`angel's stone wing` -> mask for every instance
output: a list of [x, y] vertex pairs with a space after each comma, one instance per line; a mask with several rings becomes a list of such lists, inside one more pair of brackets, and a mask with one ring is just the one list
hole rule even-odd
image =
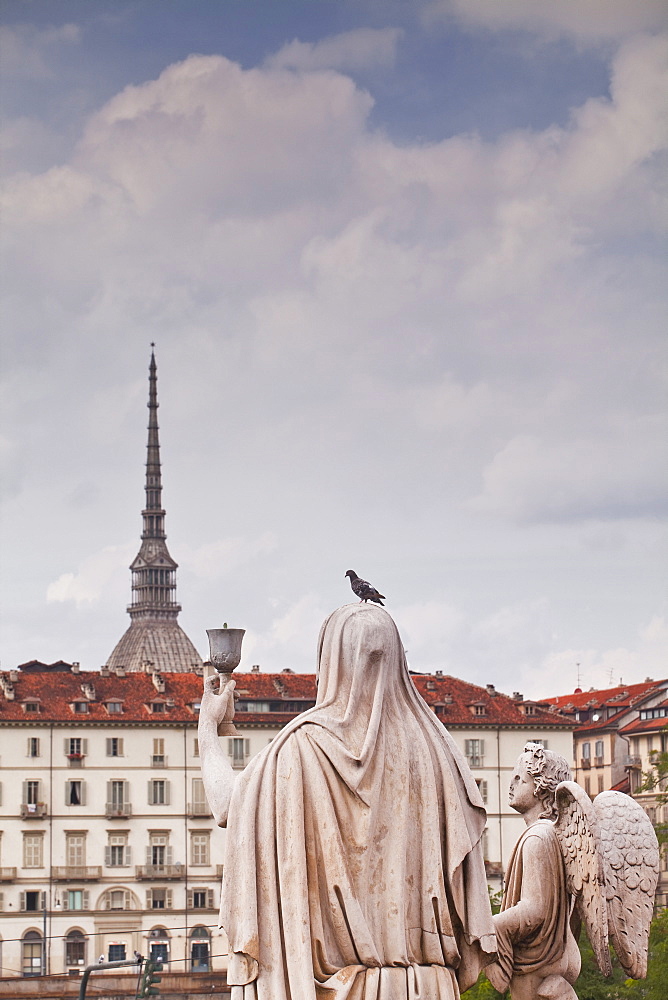
[[646, 978], [649, 931], [659, 870], [659, 855], [657, 838], [649, 818], [637, 801], [620, 792], [606, 791], [599, 794], [593, 802], [598, 821], [605, 861], [606, 889], [610, 937], [621, 964], [631, 979]]
[[559, 815], [555, 823], [555, 828], [560, 844], [565, 866], [568, 891], [575, 897], [575, 904], [585, 927], [601, 972], [608, 977], [612, 971], [608, 942], [608, 925], [603, 858], [596, 816], [590, 799], [578, 785], [570, 780], [559, 784], [556, 790], [556, 801]]

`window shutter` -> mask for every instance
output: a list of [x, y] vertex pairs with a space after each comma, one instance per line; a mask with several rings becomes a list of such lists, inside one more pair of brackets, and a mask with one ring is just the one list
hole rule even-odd
[[43, 912], [46, 906], [46, 892], [41, 892], [40, 895], [40, 908]]
[[111, 845], [106, 845], [104, 849], [104, 865], [108, 867], [111, 865]]
[[70, 789], [71, 783], [68, 779], [65, 783], [65, 804], [66, 806], [70, 805]]
[[0, 891], [0, 911], [1, 913], [4, 909], [4, 893]]
[[27, 781], [23, 781], [22, 790], [22, 800], [23, 804], [27, 804], [28, 798], [28, 794], [27, 787], [28, 789]]
[[82, 749], [82, 754], [87, 756], [88, 752], [88, 740], [87, 738], [83, 738], [81, 743]]
[[20, 895], [20, 911], [25, 912], [26, 908], [25, 892], [21, 890]]
[[170, 805], [170, 781], [165, 779], [164, 786], [164, 805]]
[[68, 737], [64, 738], [64, 755], [68, 755], [70, 751], [70, 741]]
[[81, 806], [86, 805], [86, 782], [83, 780], [81, 780], [80, 785], [80, 802]]
[[153, 902], [152, 891], [151, 889], [148, 889], [146, 893], [146, 909], [152, 909]]
[[470, 739], [466, 739], [468, 740], [465, 740], [465, 756], [471, 756], [472, 754], [472, 742]]
[[106, 791], [106, 799], [107, 803], [112, 804], [112, 782], [107, 780]]
[[124, 755], [123, 746], [123, 742], [124, 744], [123, 738], [118, 738], [118, 753], [119, 757]]
[[228, 738], [228, 755], [233, 757], [234, 751], [233, 738]]
[[89, 891], [84, 889], [83, 894], [83, 900], [82, 905], [84, 910], [89, 910]]
[[153, 789], [154, 788], [153, 783], [150, 779], [148, 782], [148, 790], [147, 794], [148, 798], [148, 804], [150, 805], [154, 804]]
[[131, 858], [132, 850], [130, 846], [126, 846], [124, 850], [124, 864], [128, 867], [131, 863]]
[[168, 888], [165, 893], [165, 905], [166, 909], [172, 909], [172, 889]]
[[31, 742], [31, 738], [29, 737], [28, 736], [27, 741], [26, 756], [30, 757]]
[[484, 757], [485, 750], [484, 745], [484, 739], [480, 739], [479, 742], [479, 753], [480, 757]]
[[173, 864], [173, 846], [167, 846], [165, 852], [165, 862], [168, 866]]
[[125, 890], [123, 898], [123, 908], [127, 910], [131, 908], [130, 905], [130, 894], [129, 890]]
[[250, 754], [250, 739], [248, 738], [244, 740], [244, 754], [247, 758]]
[[214, 900], [214, 890], [210, 887], [207, 891], [207, 905], [209, 909], [213, 909], [215, 905]]
[[112, 746], [112, 742], [111, 738], [107, 738], [106, 741], [106, 756], [111, 756]]
[[152, 862], [152, 850], [150, 845], [146, 849], [146, 864], [151, 866]]

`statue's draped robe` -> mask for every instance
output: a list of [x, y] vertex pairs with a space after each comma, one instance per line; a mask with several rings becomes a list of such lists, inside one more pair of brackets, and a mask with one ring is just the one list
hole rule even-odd
[[[553, 823], [548, 820], [540, 820], [525, 830], [515, 847], [507, 868], [502, 912], [516, 906], [516, 919], [512, 930], [497, 928], [497, 961], [487, 969], [487, 976], [498, 991], [505, 992], [513, 976], [537, 972], [550, 973], [564, 956], [568, 945], [570, 906], [561, 851]], [[530, 894], [535, 896], [535, 886], [540, 887], [541, 905], [541, 920], [536, 922], [533, 912], [535, 906], [523, 908], [523, 902]], [[522, 885], [527, 878], [533, 885]]]
[[324, 625], [320, 639], [317, 705], [291, 722], [238, 778], [230, 805], [221, 912], [229, 943], [228, 981], [234, 1000], [452, 1000], [476, 981], [480, 968], [491, 960], [495, 945], [481, 846], [486, 814], [477, 788], [454, 742], [417, 693], [410, 679], [396, 625], [385, 611], [372, 605], [348, 605], [333, 613]]

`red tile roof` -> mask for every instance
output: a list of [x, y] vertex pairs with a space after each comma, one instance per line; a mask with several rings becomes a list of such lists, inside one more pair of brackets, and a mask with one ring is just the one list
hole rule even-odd
[[666, 685], [668, 681], [646, 681], [638, 684], [622, 685], [606, 689], [575, 692], [570, 694], [542, 699], [562, 710], [569, 709], [599, 708], [604, 706], [615, 707], [628, 707]]
[[[62, 672], [61, 663], [53, 673], [44, 664], [42, 671], [32, 660], [27, 671], [3, 672], [0, 690], [0, 725], [10, 723], [106, 724], [155, 723], [159, 725], [197, 722], [192, 705], [201, 698], [203, 677], [195, 673], [163, 673], [164, 692], [157, 690], [150, 674], [135, 672], [120, 677], [113, 673], [106, 676], [97, 671]], [[545, 726], [563, 729], [573, 729], [573, 721], [539, 703], [518, 701], [498, 692], [450, 676], [414, 674], [413, 680], [419, 692], [447, 726], [471, 727], [510, 726], [528, 729]], [[297, 701], [314, 702], [316, 694], [315, 674], [234, 673], [236, 692], [243, 701]], [[296, 712], [260, 712], [244, 711], [237, 713], [237, 720], [250, 725], [285, 724]], [[26, 713], [23, 706], [26, 701], [38, 699], [40, 703], [40, 713]], [[108, 713], [106, 701], [122, 701], [123, 713]], [[75, 713], [70, 706], [76, 701], [88, 701], [88, 713]], [[150, 703], [167, 701], [166, 712], [151, 713]], [[93, 684], [95, 700], [87, 700], [82, 687]], [[473, 705], [483, 706], [484, 715], [473, 714]], [[13, 689], [14, 699], [6, 698], [7, 684]], [[534, 714], [524, 714], [528, 704]]]

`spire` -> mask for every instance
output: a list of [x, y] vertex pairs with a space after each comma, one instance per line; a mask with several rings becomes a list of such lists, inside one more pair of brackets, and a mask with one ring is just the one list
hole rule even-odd
[[162, 506], [162, 489], [158, 419], [157, 369], [153, 342], [149, 368], [148, 433], [145, 484], [145, 505], [142, 511], [142, 528], [140, 550], [130, 566], [132, 577], [132, 600], [128, 609], [131, 619], [131, 624], [116, 646], [107, 662], [108, 667], [121, 667], [131, 671], [153, 669], [168, 671], [189, 671], [201, 667], [202, 661], [196, 650], [176, 621], [181, 608], [176, 599], [176, 563], [168, 552], [165, 530], [165, 511]]
[[127, 608], [132, 619], [143, 618], [176, 619], [181, 608], [176, 601], [176, 574], [177, 564], [170, 556], [165, 539], [165, 512], [162, 506], [162, 490], [158, 420], [157, 371], [153, 343], [149, 369], [149, 414], [145, 490], [145, 506], [142, 512], [143, 526], [140, 551], [131, 565], [132, 579], [132, 604]]

